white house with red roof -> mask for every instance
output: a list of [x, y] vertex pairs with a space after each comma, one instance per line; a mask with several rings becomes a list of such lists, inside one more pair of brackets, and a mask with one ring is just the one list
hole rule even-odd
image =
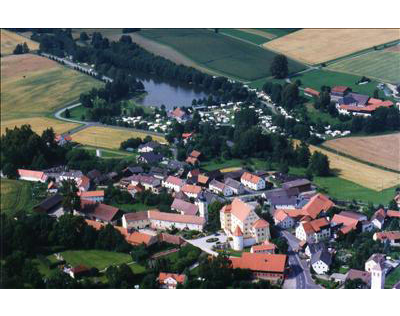
[[248, 172], [245, 172], [241, 177], [241, 183], [245, 186], [253, 190], [260, 190], [265, 189], [265, 180], [262, 178], [256, 175], [254, 175]]
[[44, 172], [31, 170], [23, 169], [18, 169], [19, 180], [23, 180], [37, 182], [41, 182], [43, 183], [47, 181], [47, 176]]
[[270, 239], [269, 223], [262, 219], [256, 214], [252, 205], [245, 203], [236, 197], [232, 202], [232, 203], [223, 207], [220, 211], [220, 215], [221, 227], [228, 237], [232, 237], [235, 241], [235, 237], [241, 237], [243, 240], [242, 247], [239, 241], [240, 238], [236, 238], [238, 242], [233, 242], [234, 250], [243, 250], [243, 247], [247, 247]]
[[277, 209], [274, 213], [273, 217], [275, 225], [283, 229], [287, 229], [293, 227], [295, 223], [294, 219], [287, 214], [284, 209]]
[[185, 182], [184, 180], [174, 176], [169, 176], [163, 181], [162, 182], [162, 186], [168, 189], [170, 189], [178, 193], [185, 184]]
[[104, 200], [104, 190], [98, 190], [96, 191], [82, 191], [78, 192], [78, 196], [79, 196], [83, 199], [90, 200], [96, 202], [103, 202]]
[[182, 188], [181, 190], [184, 194], [190, 198], [195, 198], [195, 199], [199, 197], [202, 191], [202, 188], [199, 186], [195, 185], [185, 184]]
[[250, 252], [253, 253], [262, 253], [273, 254], [275, 253], [276, 245], [267, 241], [266, 241], [259, 245], [253, 245], [251, 248]]
[[177, 285], [180, 284], [184, 284], [186, 280], [186, 275], [182, 274], [168, 273], [160, 272], [160, 273], [157, 279], [159, 283], [161, 288], [168, 289], [176, 289]]
[[320, 218], [310, 221], [302, 221], [296, 229], [296, 238], [306, 241], [309, 243], [316, 243], [322, 240], [327, 239], [331, 236], [331, 231], [330, 222], [325, 218]]
[[209, 190], [215, 193], [220, 194], [227, 197], [228, 196], [232, 196], [233, 194], [233, 192], [231, 188], [225, 184], [221, 182], [214, 179], [209, 183]]
[[186, 112], [179, 108], [177, 108], [170, 112], [170, 117], [174, 118], [175, 119], [180, 123], [185, 122], [190, 119], [190, 115], [187, 115]]

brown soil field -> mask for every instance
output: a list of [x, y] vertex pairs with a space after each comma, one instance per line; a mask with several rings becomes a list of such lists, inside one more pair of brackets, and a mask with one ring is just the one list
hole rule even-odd
[[249, 33], [254, 34], [259, 36], [264, 37], [268, 39], [272, 39], [276, 38], [276, 35], [269, 33], [268, 32], [255, 29], [244, 28], [242, 29], [238, 29], [240, 30]]
[[379, 45], [400, 39], [400, 33], [399, 29], [303, 29], [298, 31], [271, 41], [263, 45], [266, 48], [285, 55], [301, 62], [309, 64], [316, 64], [336, 59], [374, 46]]
[[13, 52], [17, 44], [22, 44], [26, 42], [30, 50], [36, 50], [40, 47], [38, 43], [16, 33], [1, 29], [1, 37], [0, 35], [1, 41], [1, 54], [2, 56], [10, 54]]
[[25, 54], [21, 55], [13, 55], [2, 58], [1, 63], [1, 74], [2, 80], [6, 80], [12, 77], [16, 77], [26, 75], [31, 72], [41, 71], [45, 71], [50, 69], [60, 67], [57, 63], [49, 59], [41, 57], [36, 55], [30, 54]]
[[365, 161], [391, 169], [400, 171], [400, 133], [392, 134], [379, 136], [361, 137], [338, 138], [324, 142], [325, 146]]

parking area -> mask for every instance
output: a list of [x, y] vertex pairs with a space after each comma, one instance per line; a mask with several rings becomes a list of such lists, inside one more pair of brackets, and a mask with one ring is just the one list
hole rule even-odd
[[[212, 250], [212, 248], [217, 242], [224, 243], [227, 241], [227, 236], [223, 233], [215, 233], [217, 234], [212, 234], [208, 236], [196, 239], [186, 240], [189, 243], [193, 245], [214, 256], [217, 256], [218, 254], [217, 252]], [[217, 240], [210, 242], [206, 241], [212, 238]]]

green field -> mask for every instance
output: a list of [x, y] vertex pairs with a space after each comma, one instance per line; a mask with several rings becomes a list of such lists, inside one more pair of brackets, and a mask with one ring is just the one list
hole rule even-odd
[[[375, 204], [387, 204], [394, 198], [395, 194], [395, 187], [385, 189], [379, 192], [362, 186], [355, 183], [339, 177], [331, 176], [333, 177], [314, 177], [312, 181], [320, 190], [321, 188], [323, 192], [332, 197], [341, 200], [353, 200], [362, 201], [366, 203], [371, 202]], [[300, 168], [290, 168], [290, 173], [300, 175], [305, 175], [305, 170]]]
[[393, 288], [393, 287], [396, 283], [400, 281], [400, 266], [388, 274], [388, 276], [385, 281], [385, 288], [389, 288], [389, 289]]
[[0, 189], [1, 193], [0, 200], [0, 211], [12, 213], [16, 211], [31, 209], [33, 205], [31, 186], [29, 182], [14, 180], [5, 179], [1, 179], [0, 184]]
[[331, 125], [335, 124], [339, 124], [341, 121], [337, 118], [332, 116], [328, 113], [320, 111], [314, 108], [313, 104], [312, 103], [314, 102], [307, 102], [309, 103], [305, 104], [307, 111], [308, 115], [310, 118], [312, 122], [316, 122], [319, 118], [322, 122], [326, 122]]
[[259, 35], [246, 32], [236, 29], [219, 29], [219, 33], [234, 37], [242, 40], [250, 42], [254, 44], [259, 45], [267, 42], [268, 40], [267, 38], [260, 36]]
[[394, 52], [384, 50], [380, 51], [376, 51], [352, 58], [344, 60], [332, 64], [327, 68], [337, 71], [359, 75], [361, 75], [393, 83], [396, 83], [400, 81], [400, 52]]
[[256, 30], [259, 30], [268, 33], [268, 34], [272, 34], [276, 36], [277, 37], [275, 38], [280, 37], [287, 35], [296, 31], [300, 29], [294, 28], [259, 28]]
[[[321, 86], [325, 85], [330, 87], [343, 85], [352, 88], [353, 92], [355, 92], [372, 96], [374, 91], [377, 87], [378, 83], [376, 80], [371, 80], [371, 82], [367, 84], [361, 85], [357, 85], [356, 83], [361, 77], [361, 76], [338, 72], [337, 72], [322, 69], [318, 70], [313, 70], [302, 73], [292, 77], [291, 78], [292, 81], [299, 80], [301, 81], [301, 87], [304, 88], [309, 87], [319, 91], [321, 90]], [[261, 80], [256, 80], [249, 84], [250, 87], [261, 89], [266, 81], [272, 81], [278, 83], [284, 84], [286, 82], [283, 80], [274, 80], [265, 79]]]
[[[270, 76], [270, 64], [276, 53], [267, 50], [221, 34], [205, 29], [147, 29], [139, 32], [139, 34], [152, 40], [164, 44], [173, 48], [197, 63], [202, 66], [234, 78], [238, 78], [245, 81], [249, 81], [264, 77]], [[289, 68], [291, 72], [297, 72], [305, 68], [305, 66], [295, 61], [289, 60]]]
[[124, 204], [112, 203], [111, 205], [120, 209], [125, 212], [136, 212], [148, 210], [157, 208], [157, 206], [150, 206], [140, 203]]
[[108, 159], [115, 158], [119, 159], [128, 158], [135, 158], [136, 156], [135, 154], [120, 150], [114, 150], [98, 147], [84, 146], [80, 146], [79, 149], [84, 149], [95, 155], [96, 153], [96, 149], [100, 149], [101, 151], [101, 158]]

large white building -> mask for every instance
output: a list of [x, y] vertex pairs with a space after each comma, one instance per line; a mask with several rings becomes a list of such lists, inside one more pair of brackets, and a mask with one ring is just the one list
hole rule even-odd
[[315, 220], [307, 222], [305, 221], [301, 222], [296, 229], [296, 238], [306, 241], [310, 243], [316, 243], [322, 240], [329, 238], [331, 234], [330, 223], [324, 218], [320, 218]]
[[244, 172], [241, 178], [241, 183], [245, 186], [253, 190], [260, 190], [265, 189], [265, 180], [260, 177], [247, 172]]
[[221, 228], [225, 231], [226, 235], [233, 238], [234, 250], [241, 250], [245, 247], [251, 246], [255, 244], [263, 242], [270, 239], [269, 223], [259, 217], [254, 211], [254, 207], [244, 202], [237, 198], [235, 198], [232, 203], [223, 207], [220, 211]]
[[162, 186], [166, 188], [170, 189], [178, 193], [185, 184], [185, 181], [177, 177], [173, 176], [168, 176], [167, 179], [162, 182]]

